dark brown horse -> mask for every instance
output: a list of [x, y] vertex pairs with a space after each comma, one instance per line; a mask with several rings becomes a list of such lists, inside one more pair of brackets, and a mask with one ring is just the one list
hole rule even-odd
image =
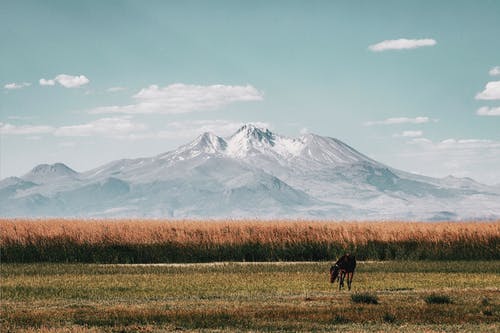
[[330, 269], [330, 283], [334, 283], [337, 278], [339, 278], [339, 290], [341, 290], [344, 285], [344, 280], [347, 275], [347, 281], [348, 289], [351, 290], [351, 286], [355, 268], [356, 268], [356, 260], [354, 256], [349, 254], [344, 254]]

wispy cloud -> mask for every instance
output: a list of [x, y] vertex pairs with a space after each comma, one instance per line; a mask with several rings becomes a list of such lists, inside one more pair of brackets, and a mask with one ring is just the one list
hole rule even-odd
[[[223, 120], [197, 120], [195, 121], [184, 121], [167, 123], [165, 129], [158, 132], [156, 136], [161, 138], [182, 139], [191, 139], [205, 132], [210, 132], [220, 136], [226, 136], [232, 134], [246, 123], [242, 122]], [[261, 122], [252, 122], [252, 124], [262, 128], [273, 128], [269, 123]]]
[[141, 132], [148, 128], [145, 124], [134, 122], [130, 116], [125, 116], [121, 117], [114, 117], [98, 119], [87, 123], [74, 125], [62, 126], [58, 127], [43, 125], [15, 125], [7, 123], [0, 123], [0, 133], [4, 135], [24, 135], [47, 134], [63, 137], [79, 137], [98, 136], [114, 138], [124, 138], [132, 133]]
[[76, 75], [76, 76], [64, 74], [58, 74], [55, 78], [51, 79], [47, 79], [41, 78], [38, 83], [42, 86], [53, 86], [57, 83], [64, 87], [69, 88], [77, 88], [87, 84], [91, 81], [84, 75]]
[[23, 82], [21, 83], [9, 83], [4, 85], [4, 89], [11, 90], [18, 89], [22, 89], [22, 88], [31, 86], [31, 83], [27, 82]]
[[42, 78], [39, 80], [39, 84], [42, 86], [54, 86], [55, 84], [55, 80], [50, 79], [46, 79]]
[[93, 114], [112, 113], [137, 114], [167, 114], [184, 113], [198, 111], [214, 110], [221, 107], [235, 102], [244, 101], [259, 101], [263, 99], [263, 93], [259, 91], [251, 85], [242, 86], [216, 85], [203, 86], [199, 85], [190, 85], [179, 83], [166, 86], [162, 88], [157, 85], [153, 85], [142, 89], [132, 97], [137, 101], [133, 104], [118, 106], [107, 106], [95, 108], [88, 112]]
[[491, 68], [489, 72], [489, 75], [494, 76], [500, 75], [500, 66], [496, 66], [492, 68]]
[[133, 132], [146, 130], [147, 126], [141, 123], [134, 123], [130, 117], [113, 117], [109, 118], [103, 118], [83, 124], [77, 125], [59, 127], [54, 132], [54, 136], [66, 136], [71, 137], [101, 135], [107, 137], [120, 137]]
[[498, 183], [498, 165], [500, 165], [500, 141], [484, 139], [461, 139], [451, 138], [439, 141], [433, 141], [426, 138], [420, 137], [409, 140], [409, 149], [401, 154], [403, 162], [410, 159], [412, 164], [418, 163], [419, 172], [431, 176], [440, 176], [453, 175], [461, 177], [471, 177], [487, 183]]
[[423, 144], [432, 144], [432, 141], [426, 138], [420, 137], [422, 138], [415, 138], [410, 141], [410, 143]]
[[378, 52], [390, 50], [396, 50], [413, 49], [426, 46], [433, 46], [437, 44], [436, 40], [432, 39], [407, 39], [401, 38], [403, 39], [387, 40], [383, 41], [369, 46], [369, 49], [374, 52]]
[[428, 117], [420, 116], [418, 117], [412, 118], [404, 117], [388, 118], [384, 120], [376, 121], [368, 121], [364, 123], [365, 126], [382, 125], [407, 124], [409, 123], [412, 124], [418, 124], [427, 123], [431, 121], [431, 120], [435, 122], [438, 120], [436, 119], [431, 119]]
[[408, 131], [404, 131], [401, 133], [397, 133], [392, 136], [396, 137], [420, 137], [423, 135], [423, 131], [417, 130], [406, 130]]
[[500, 116], [500, 107], [480, 107], [476, 112], [477, 115], [484, 116]]
[[35, 126], [37, 125], [15, 125], [7, 123], [0, 123], [0, 133], [6, 135], [23, 135], [44, 134], [54, 132], [54, 128], [50, 126], [41, 125]]
[[434, 149], [443, 150], [458, 150], [469, 149], [484, 148], [488, 148], [500, 149], [500, 141], [491, 140], [487, 139], [457, 139], [451, 138], [440, 141], [434, 142], [426, 138], [418, 138], [410, 140], [410, 143], [425, 144]]
[[481, 92], [477, 94], [476, 94], [475, 98], [479, 100], [496, 100], [500, 99], [500, 81], [492, 81], [487, 83], [485, 89]]
[[128, 88], [117, 86], [115, 87], [111, 87], [106, 90], [109, 92], [117, 92], [126, 90]]

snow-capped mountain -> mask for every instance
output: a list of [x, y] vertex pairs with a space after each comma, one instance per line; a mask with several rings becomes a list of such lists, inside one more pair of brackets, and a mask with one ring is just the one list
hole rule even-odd
[[285, 217], [299, 218], [444, 220], [449, 219], [483, 219], [500, 217], [500, 188], [480, 184], [468, 178], [447, 177], [440, 179], [417, 175], [394, 169], [371, 159], [339, 140], [312, 134], [294, 138], [285, 137], [252, 125], [245, 125], [227, 139], [211, 133], [204, 133], [193, 141], [176, 149], [154, 157], [118, 160], [80, 174], [61, 163], [39, 165], [22, 177], [11, 177], [0, 181], [0, 216], [170, 217], [183, 218], [251, 217], [260, 218]]

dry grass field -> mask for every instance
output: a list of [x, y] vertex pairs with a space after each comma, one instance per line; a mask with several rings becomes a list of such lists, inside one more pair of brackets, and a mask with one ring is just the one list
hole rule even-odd
[[[211, 332], [268, 331], [427, 332], [498, 332], [500, 317], [500, 222], [449, 222], [445, 223], [273, 221], [174, 221], [140, 220], [5, 220], [0, 220], [0, 331], [5, 332], [99, 332], [204, 331]], [[352, 291], [339, 291], [327, 281], [330, 262], [346, 251], [354, 253], [359, 260]]]
[[500, 221], [488, 222], [451, 222], [433, 223], [401, 222], [330, 222], [308, 221], [261, 221], [249, 220], [227, 221], [170, 221], [148, 220], [70, 220], [60, 219], [38, 220], [4, 219], [0, 221], [0, 247], [3, 262], [69, 262], [132, 263], [236, 261], [303, 261], [332, 260], [346, 251], [353, 252], [360, 260], [462, 260], [500, 260]]

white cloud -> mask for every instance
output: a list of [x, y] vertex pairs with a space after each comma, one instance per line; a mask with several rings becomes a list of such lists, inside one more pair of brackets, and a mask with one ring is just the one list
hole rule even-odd
[[500, 81], [492, 81], [487, 83], [485, 89], [481, 92], [477, 94], [476, 94], [475, 98], [481, 100], [496, 100], [500, 99]]
[[432, 144], [432, 141], [426, 138], [415, 138], [411, 140], [411, 143], [424, 144]]
[[397, 137], [420, 137], [423, 135], [423, 131], [417, 130], [408, 130], [406, 131], [401, 132], [403, 133], [398, 133], [392, 136]]
[[492, 70], [489, 71], [489, 75], [494, 76], [500, 75], [500, 66], [496, 66], [490, 69]]
[[109, 92], [117, 92], [126, 90], [128, 88], [122, 87], [116, 86], [118, 87], [111, 87], [106, 90]]
[[477, 115], [484, 116], [500, 116], [500, 107], [480, 107], [476, 112]]
[[419, 173], [436, 177], [443, 177], [448, 175], [452, 175], [460, 177], [470, 177], [476, 180], [492, 184], [500, 181], [498, 170], [498, 165], [500, 165], [500, 141], [484, 139], [461, 139], [451, 138], [435, 142], [423, 137], [421, 138], [414, 138], [409, 141], [408, 149], [401, 155], [399, 160], [392, 165], [402, 169], [418, 169]]
[[59, 74], [61, 75], [56, 76], [55, 81], [56, 81], [63, 86], [67, 88], [75, 88], [89, 83], [89, 79], [83, 75], [75, 76], [63, 74]]
[[443, 140], [437, 144], [437, 147], [442, 148], [450, 148], [450, 147], [454, 148], [467, 147], [471, 148], [482, 147], [491, 147], [500, 148], [500, 143], [492, 140], [480, 139], [454, 139], [452, 138], [450, 139]]
[[99, 107], [88, 111], [95, 114], [108, 113], [143, 114], [167, 114], [184, 113], [196, 111], [213, 110], [232, 103], [240, 101], [259, 101], [263, 99], [263, 93], [259, 91], [251, 85], [241, 86], [219, 85], [202, 86], [200, 85], [190, 85], [179, 83], [175, 83], [162, 88], [156, 85], [152, 85], [146, 88], [141, 89], [138, 93], [133, 96], [137, 103], [121, 106], [111, 106]]
[[42, 86], [53, 86], [55, 85], [55, 81], [51, 79], [46, 80], [48, 79], [41, 78], [39, 81], [39, 84]]
[[102, 118], [83, 124], [56, 127], [43, 125], [32, 126], [34, 125], [23, 125], [19, 126], [6, 123], [0, 123], [0, 134], [11, 135], [23, 135], [46, 134], [50, 134], [63, 137], [84, 137], [98, 135], [105, 137], [118, 138], [125, 138], [132, 133], [140, 133], [148, 128], [145, 124], [133, 122], [130, 116], [123, 117]]
[[4, 88], [8, 90], [19, 89], [26, 87], [32, 86], [31, 85], [31, 83], [27, 82], [23, 82], [21, 83], [9, 83], [4, 85]]
[[410, 141], [410, 143], [421, 143], [428, 144], [437, 149], [452, 149], [475, 148], [500, 148], [500, 141], [497, 141], [485, 139], [459, 139], [449, 138], [438, 142], [434, 142], [426, 138], [415, 138]]
[[[389, 118], [384, 120], [378, 121], [369, 121], [364, 123], [365, 126], [382, 125], [404, 124], [408, 123], [415, 124], [428, 123], [431, 119], [428, 117], [424, 117], [418, 116], [420, 117], [411, 118], [405, 117]], [[434, 119], [431, 120], [435, 122], [438, 120]]]
[[54, 131], [54, 135], [59, 136], [67, 136], [71, 137], [99, 135], [107, 137], [115, 137], [119, 138], [127, 135], [133, 132], [146, 130], [147, 126], [140, 123], [135, 123], [128, 117], [113, 117], [109, 118], [103, 118], [84, 124], [68, 126], [63, 126], [58, 128]]
[[369, 49], [374, 52], [379, 52], [389, 50], [413, 49], [426, 46], [433, 46], [438, 43], [433, 39], [406, 39], [402, 39], [390, 40], [385, 40], [376, 44], [370, 45]]
[[82, 75], [78, 75], [76, 76], [64, 74], [59, 74], [53, 79], [45, 79], [43, 78], [39, 80], [39, 84], [43, 86], [54, 86], [56, 82], [62, 86], [68, 88], [77, 88], [90, 82], [86, 76]]
[[[158, 132], [156, 136], [160, 138], [179, 139], [191, 139], [205, 132], [210, 132], [223, 137], [232, 134], [246, 123], [240, 122], [236, 122], [225, 120], [197, 120], [195, 121], [189, 121], [171, 122], [167, 124], [165, 129]], [[252, 122], [255, 126], [263, 128], [273, 128], [269, 123], [261, 122]]]
[[7, 123], [0, 123], [0, 133], [6, 135], [25, 135], [42, 134], [49, 133], [53, 132], [54, 128], [50, 126], [46, 126], [22, 125], [20, 126]]

